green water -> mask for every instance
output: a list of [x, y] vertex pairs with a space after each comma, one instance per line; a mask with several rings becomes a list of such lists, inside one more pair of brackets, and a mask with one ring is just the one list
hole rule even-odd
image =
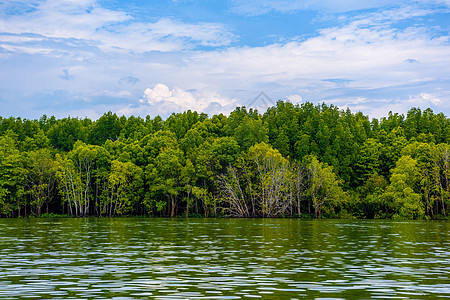
[[432, 299], [450, 297], [450, 222], [337, 220], [321, 220], [307, 221], [284, 219], [161, 219], [129, 218], [111, 219], [0, 219], [0, 298], [16, 299], [21, 298], [126, 298], [187, 299], [207, 298], [212, 299], [237, 299], [241, 298], [288, 299], [294, 298], [363, 299], [373, 298]]

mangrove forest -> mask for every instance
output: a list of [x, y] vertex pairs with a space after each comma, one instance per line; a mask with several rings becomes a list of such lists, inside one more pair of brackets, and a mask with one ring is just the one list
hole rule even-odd
[[0, 117], [0, 216], [7, 217], [64, 215], [78, 217], [92, 216], [219, 217], [362, 218], [448, 219], [450, 199], [450, 119], [441, 113], [435, 113], [430, 109], [411, 108], [406, 115], [391, 112], [385, 117], [378, 119], [325, 104], [315, 105], [309, 102], [297, 105], [284, 101], [280, 101], [262, 114], [256, 110], [238, 107], [228, 115], [220, 114], [211, 116], [193, 111], [173, 114], [164, 121], [160, 116], [143, 118], [133, 116], [127, 117], [108, 112], [96, 120], [69, 117], [60, 119], [43, 115], [38, 121], [17, 117]]

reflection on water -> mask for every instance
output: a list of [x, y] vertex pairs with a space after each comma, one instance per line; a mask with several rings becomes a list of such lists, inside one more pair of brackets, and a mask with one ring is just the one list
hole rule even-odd
[[98, 219], [0, 219], [0, 298], [121, 298], [194, 299], [198, 298], [227, 299], [264, 298], [268, 299], [293, 298], [362, 299], [399, 297], [403, 299], [450, 298], [450, 222], [337, 220], [323, 220], [305, 221], [285, 219], [150, 219], [138, 218]]

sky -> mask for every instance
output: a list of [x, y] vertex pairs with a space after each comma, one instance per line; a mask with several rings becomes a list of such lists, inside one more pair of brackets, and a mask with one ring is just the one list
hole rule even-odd
[[411, 107], [432, 108], [434, 112], [450, 116], [450, 0], [363, 0], [301, 0], [196, 0], [109, 0], [0, 0], [0, 115], [34, 119], [43, 116], [97, 118], [109, 111], [126, 116], [167, 116], [190, 109], [210, 114], [228, 113], [238, 106], [254, 107], [263, 112], [279, 100], [288, 100], [293, 103], [326, 103], [377, 118], [385, 116], [391, 111], [405, 114]]

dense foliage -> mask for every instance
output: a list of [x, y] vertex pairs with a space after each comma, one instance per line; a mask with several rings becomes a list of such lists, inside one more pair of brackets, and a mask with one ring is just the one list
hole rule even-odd
[[44, 116], [38, 120], [15, 118], [0, 118], [0, 216], [24, 216], [54, 213], [78, 216], [150, 215], [155, 216], [187, 216], [192, 215], [248, 217], [317, 217], [398, 218], [418, 219], [427, 218], [447, 218], [450, 201], [450, 120], [441, 113], [413, 108], [405, 116], [392, 113], [380, 120], [372, 120], [360, 113], [339, 110], [336, 106], [305, 104], [297, 105], [281, 101], [261, 115], [257, 111], [243, 107], [237, 108], [228, 117], [221, 114], [211, 117], [191, 111], [171, 115], [166, 121], [161, 118], [119, 117], [109, 111], [97, 120], [70, 118], [58, 119]]

